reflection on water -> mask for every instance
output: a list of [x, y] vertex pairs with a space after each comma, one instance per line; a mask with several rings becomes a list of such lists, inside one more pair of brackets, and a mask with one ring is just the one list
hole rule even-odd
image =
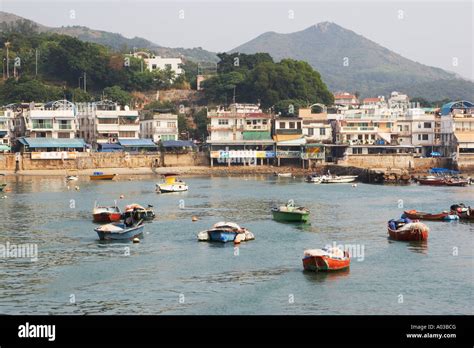
[[[304, 183], [302, 178], [277, 178], [266, 175], [247, 175], [238, 177], [186, 178], [190, 191], [177, 194], [158, 194], [154, 191], [158, 176], [121, 177], [115, 182], [92, 182], [85, 176], [75, 183], [81, 190], [68, 189], [62, 177], [5, 177], [11, 189], [0, 202], [2, 221], [0, 225], [0, 243], [34, 243], [38, 245], [38, 259], [35, 263], [20, 259], [0, 259], [0, 313], [7, 314], [286, 314], [472, 314], [472, 309], [465, 305], [473, 302], [474, 282], [472, 270], [474, 247], [474, 223], [447, 223], [427, 222], [431, 230], [429, 240], [423, 243], [387, 242], [386, 221], [402, 214], [397, 202], [402, 198], [406, 207], [429, 211], [440, 211], [460, 200], [473, 206], [474, 188], [429, 188], [430, 194], [417, 186], [347, 185], [313, 185]], [[158, 218], [145, 226], [141, 243], [99, 243], [91, 215], [95, 200], [111, 205], [116, 200], [122, 209], [128, 203], [152, 204]], [[350, 271], [319, 273], [302, 271], [301, 256], [305, 249], [322, 247], [334, 243], [364, 246], [365, 253], [363, 261], [352, 262]], [[256, 239], [239, 245], [197, 242], [196, 233], [219, 221], [234, 221], [254, 232]], [[271, 207], [286, 203], [290, 199], [311, 210], [308, 224], [279, 223], [272, 219]], [[401, 288], [409, 293], [410, 306], [400, 306], [394, 301]], [[459, 256], [450, 257], [453, 246], [459, 246]], [[76, 304], [69, 304], [69, 294], [76, 294]], [[288, 294], [294, 294], [295, 302], [288, 306]], [[187, 298], [184, 304], [177, 300], [182, 293]], [[407, 272], [409, 265], [416, 265], [413, 272]], [[191, 222], [191, 216], [199, 216], [199, 221]]]

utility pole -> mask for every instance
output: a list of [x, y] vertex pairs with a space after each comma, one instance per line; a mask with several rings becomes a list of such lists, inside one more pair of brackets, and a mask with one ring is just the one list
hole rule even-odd
[[38, 49], [35, 49], [35, 78], [37, 77], [38, 73]]
[[87, 92], [86, 87], [86, 72], [84, 72], [84, 92]]

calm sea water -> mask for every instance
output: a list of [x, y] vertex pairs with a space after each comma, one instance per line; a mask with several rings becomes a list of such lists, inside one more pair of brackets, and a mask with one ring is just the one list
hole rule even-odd
[[[85, 177], [75, 183], [81, 190], [68, 189], [62, 178], [19, 177], [6, 179], [12, 191], [2, 194], [8, 197], [1, 200], [0, 244], [38, 243], [38, 259], [35, 263], [24, 259], [0, 259], [0, 314], [474, 314], [474, 223], [456, 222], [427, 222], [432, 231], [427, 244], [394, 242], [387, 239], [386, 220], [401, 215], [403, 208], [439, 212], [458, 202], [474, 205], [474, 187], [460, 188], [408, 186], [346, 185], [317, 185], [304, 183], [302, 179], [276, 178], [269, 176], [213, 177], [185, 178], [190, 187], [189, 193], [156, 195], [153, 187], [160, 178], [148, 176], [129, 178], [123, 176], [116, 182], [91, 182]], [[144, 237], [140, 244], [99, 242], [90, 216], [95, 200], [103, 204], [112, 204], [115, 198], [121, 206], [134, 202], [154, 205], [158, 220], [146, 225]], [[363, 260], [352, 259], [350, 271], [334, 274], [303, 273], [301, 260], [304, 249], [333, 244], [354, 244], [364, 248]], [[241, 244], [237, 250], [233, 244], [198, 243], [196, 233], [221, 220], [234, 221], [254, 232], [256, 240]], [[311, 223], [304, 226], [274, 222], [269, 209], [290, 199], [311, 210]], [[197, 222], [190, 221], [193, 214], [201, 219]]]

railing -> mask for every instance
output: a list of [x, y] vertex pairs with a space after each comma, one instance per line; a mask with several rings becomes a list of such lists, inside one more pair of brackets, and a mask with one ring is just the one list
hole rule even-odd
[[32, 122], [32, 129], [53, 129], [53, 125], [52, 122], [41, 122], [43, 123], [37, 122]]
[[345, 126], [340, 128], [342, 132], [353, 131], [377, 131], [378, 129], [378, 127], [357, 127]]
[[58, 128], [61, 130], [72, 130], [72, 125], [70, 124], [60, 124]]

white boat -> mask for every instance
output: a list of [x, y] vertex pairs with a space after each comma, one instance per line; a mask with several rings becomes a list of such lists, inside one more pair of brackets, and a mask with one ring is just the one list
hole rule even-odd
[[67, 176], [66, 177], [66, 181], [76, 181], [78, 180], [78, 176], [73, 175], [69, 175]]
[[276, 176], [280, 177], [291, 178], [293, 176], [292, 173], [275, 173]]
[[156, 184], [156, 191], [160, 193], [179, 192], [187, 191], [188, 187], [185, 182], [179, 179], [177, 179], [177, 174], [169, 173], [163, 175], [165, 179], [165, 182], [163, 183]]
[[311, 175], [306, 178], [306, 182], [317, 184], [320, 184], [322, 180], [322, 177], [317, 175]]
[[321, 177], [321, 183], [349, 183], [354, 182], [357, 178], [359, 176], [349, 176], [351, 175], [343, 176], [337, 176], [329, 175], [325, 175]]

